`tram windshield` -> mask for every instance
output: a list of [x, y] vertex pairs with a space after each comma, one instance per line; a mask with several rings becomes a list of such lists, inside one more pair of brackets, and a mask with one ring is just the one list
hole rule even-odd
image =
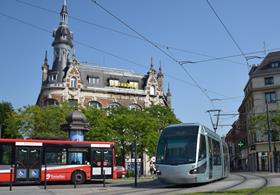
[[196, 159], [196, 148], [197, 142], [198, 126], [180, 126], [176, 127], [169, 127], [163, 130], [162, 134], [161, 134], [157, 149], [157, 163], [160, 164], [169, 164], [174, 165], [183, 164], [194, 163]]

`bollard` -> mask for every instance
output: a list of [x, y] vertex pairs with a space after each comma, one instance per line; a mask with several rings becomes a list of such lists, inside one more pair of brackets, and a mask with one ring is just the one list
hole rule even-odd
[[105, 170], [103, 170], [102, 174], [103, 172], [103, 187], [105, 187]]
[[46, 191], [47, 185], [47, 165], [45, 162], [45, 170], [44, 183], [44, 188]]
[[74, 178], [75, 176], [74, 181], [74, 188], [76, 188], [77, 183], [76, 178], [77, 180], [76, 173], [77, 170], [75, 170], [74, 173]]
[[10, 185], [9, 190], [12, 191], [12, 179], [13, 169], [13, 165], [11, 165], [10, 172]]

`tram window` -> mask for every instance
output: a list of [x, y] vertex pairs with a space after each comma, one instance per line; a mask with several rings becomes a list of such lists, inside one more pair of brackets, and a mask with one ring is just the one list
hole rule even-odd
[[212, 138], [213, 148], [213, 164], [216, 165], [221, 165], [221, 156], [220, 143], [217, 141], [213, 139]]
[[60, 148], [48, 147], [47, 149], [46, 147], [45, 154], [45, 162], [48, 164], [52, 164], [57, 165], [66, 164], [66, 149], [64, 148]]
[[200, 142], [199, 151], [199, 155], [198, 160], [204, 160], [202, 159], [206, 158], [206, 144], [205, 137], [204, 135], [200, 135]]
[[10, 165], [11, 163], [12, 147], [11, 145], [5, 144], [1, 144], [0, 147], [0, 165]]

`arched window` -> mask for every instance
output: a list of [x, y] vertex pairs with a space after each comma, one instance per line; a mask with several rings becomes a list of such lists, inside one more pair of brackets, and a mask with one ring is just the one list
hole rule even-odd
[[150, 95], [155, 95], [155, 86], [151, 85], [153, 86], [150, 86]]
[[89, 107], [92, 107], [97, 109], [101, 109], [102, 107], [101, 103], [100, 103], [96, 101], [90, 101], [88, 104]]
[[120, 104], [116, 102], [111, 102], [113, 103], [109, 104], [108, 108], [111, 109], [116, 108], [122, 106]]
[[58, 101], [54, 99], [50, 98], [46, 100], [45, 105], [46, 106], [58, 105]]
[[142, 109], [140, 105], [136, 104], [130, 104], [128, 107], [129, 110], [141, 110]]
[[77, 88], [77, 81], [76, 77], [72, 77], [70, 80], [70, 87], [73, 88]]

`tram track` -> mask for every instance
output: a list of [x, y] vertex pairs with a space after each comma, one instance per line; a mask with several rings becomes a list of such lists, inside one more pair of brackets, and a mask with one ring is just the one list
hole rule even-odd
[[251, 195], [256, 193], [260, 191], [265, 187], [268, 185], [268, 179], [266, 177], [258, 175], [254, 175], [256, 176], [263, 179], [264, 181], [264, 183], [259, 187], [251, 192], [248, 193], [248, 195]]
[[220, 193], [233, 188], [242, 184], [246, 182], [247, 181], [247, 177], [243, 176], [245, 175], [238, 174], [234, 174], [237, 175], [243, 179], [237, 183], [234, 184], [223, 188], [221, 189], [209, 192], [210, 193], [218, 193], [216, 192]]
[[255, 183], [256, 182], [251, 180], [254, 180], [249, 178], [250, 177], [256, 177], [262, 179], [262, 184], [257, 187], [255, 187], [252, 191], [247, 193], [247, 195], [252, 195], [258, 192], [268, 185], [268, 179], [266, 177], [254, 174], [235, 174], [242, 178], [242, 180], [237, 183], [234, 184], [217, 190], [208, 192], [209, 193], [221, 193], [229, 190], [233, 190], [233, 189], [246, 183], [247, 182]]

